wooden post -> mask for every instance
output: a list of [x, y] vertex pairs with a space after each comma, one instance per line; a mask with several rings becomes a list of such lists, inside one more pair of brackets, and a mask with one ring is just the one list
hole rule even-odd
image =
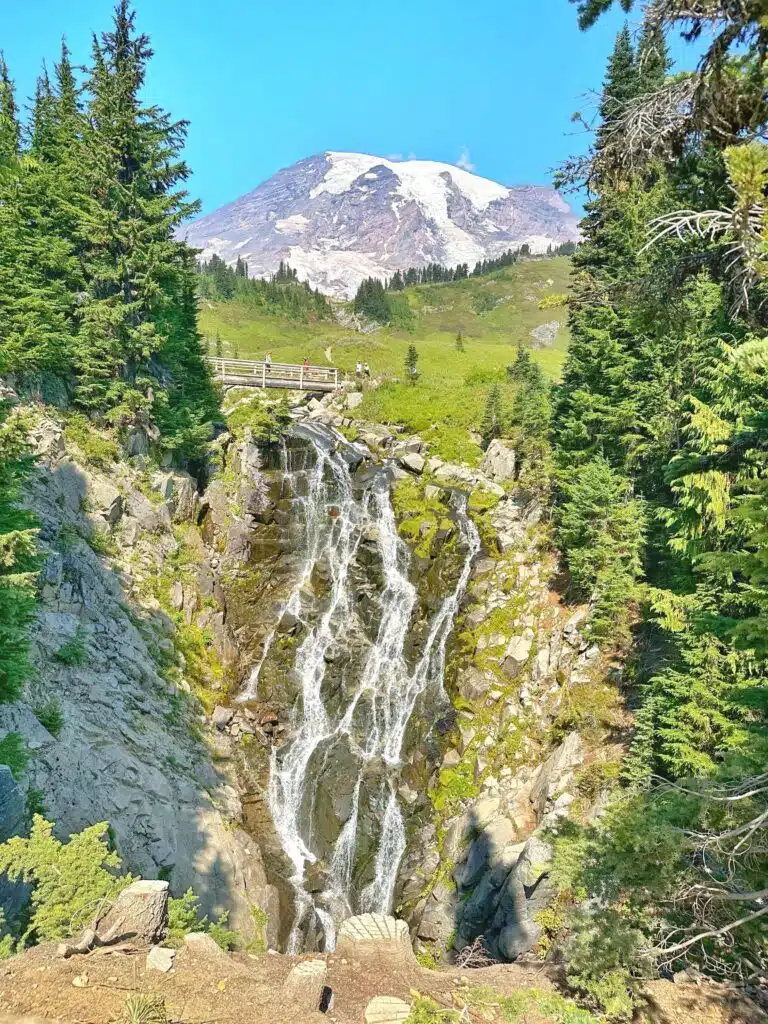
[[300, 386], [299, 390], [303, 390], [303, 374], [304, 366], [302, 362], [300, 372]]
[[262, 365], [262, 386], [265, 390], [266, 386], [266, 365], [265, 361]]

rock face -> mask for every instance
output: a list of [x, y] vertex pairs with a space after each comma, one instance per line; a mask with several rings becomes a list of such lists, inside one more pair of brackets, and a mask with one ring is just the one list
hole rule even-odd
[[[39, 518], [45, 561], [40, 577], [41, 599], [32, 637], [33, 676], [21, 700], [0, 706], [0, 738], [12, 730], [24, 736], [31, 755], [20, 791], [7, 783], [8, 771], [0, 766], [0, 797], [14, 833], [25, 830], [24, 791], [34, 788], [43, 792], [47, 816], [61, 839], [99, 821], [110, 822], [125, 869], [152, 878], [165, 871], [176, 895], [191, 886], [200, 898], [201, 908], [213, 918], [229, 910], [231, 926], [252, 937], [257, 934], [252, 908], [275, 909], [276, 895], [267, 881], [258, 845], [239, 826], [242, 810], [235, 780], [220, 764], [215, 766], [203, 741], [195, 738], [194, 706], [187, 702], [184, 679], [176, 683], [164, 677], [163, 667], [173, 663], [176, 625], [151, 595], [150, 578], [161, 573], [165, 560], [178, 551], [171, 520], [196, 513], [198, 496], [192, 477], [177, 471], [162, 474], [151, 500], [139, 490], [137, 473], [124, 463], [109, 476], [79, 463], [66, 450], [60, 426], [50, 421], [38, 427], [42, 455], [26, 497]], [[108, 536], [123, 570], [115, 571], [88, 539]], [[173, 588], [173, 605], [194, 616], [196, 599], [188, 586]], [[33, 709], [53, 702], [61, 724], [52, 733], [41, 724]], [[69, 656], [59, 653], [70, 644]]]
[[533, 252], [545, 252], [549, 244], [579, 239], [576, 215], [552, 188], [535, 186], [509, 188], [452, 165], [420, 160], [395, 162], [366, 154], [325, 152], [284, 169], [246, 195], [182, 228], [180, 233], [203, 252], [204, 259], [216, 253], [230, 263], [240, 257], [248, 263], [250, 276], [264, 276], [276, 271], [280, 260], [288, 260], [301, 279], [329, 294], [351, 298], [363, 277], [388, 277], [396, 270], [436, 262], [446, 265], [475, 262], [527, 243]]
[[[535, 917], [555, 896], [549, 878], [552, 854], [547, 829], [567, 814], [578, 790], [578, 772], [587, 754], [580, 733], [574, 729], [553, 742], [552, 729], [568, 688], [589, 679], [601, 652], [587, 643], [580, 631], [586, 617], [586, 609], [564, 609], [548, 582], [555, 569], [553, 558], [537, 548], [535, 536], [542, 509], [519, 491], [505, 493], [515, 472], [515, 452], [504, 443], [490, 444], [480, 471], [429, 461], [433, 476], [448, 483], [466, 480], [499, 500], [487, 511], [486, 546], [491, 557], [477, 559], [460, 624], [463, 652], [456, 665], [457, 715], [439, 770], [431, 779], [438, 815], [429, 828], [416, 829], [401, 868], [402, 900], [414, 941], [438, 954], [464, 948], [481, 936], [488, 951], [501, 960], [511, 960], [532, 949], [542, 934]], [[471, 796], [456, 797], [454, 785], [475, 790]], [[440, 832], [444, 836], [438, 852], [431, 846]]]

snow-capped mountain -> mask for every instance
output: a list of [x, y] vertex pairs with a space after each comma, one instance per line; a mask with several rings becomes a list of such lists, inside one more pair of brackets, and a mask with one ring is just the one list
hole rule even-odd
[[278, 173], [246, 195], [184, 227], [180, 233], [208, 259], [214, 252], [230, 263], [241, 257], [247, 262], [250, 276], [265, 276], [275, 271], [281, 258], [297, 269], [299, 277], [327, 294], [350, 298], [363, 278], [389, 276], [396, 270], [436, 262], [448, 266], [479, 261], [528, 242], [533, 252], [544, 251], [548, 245], [578, 239], [577, 217], [552, 188], [535, 186], [507, 187], [449, 164], [420, 160], [396, 162], [365, 154], [328, 152], [302, 160]]

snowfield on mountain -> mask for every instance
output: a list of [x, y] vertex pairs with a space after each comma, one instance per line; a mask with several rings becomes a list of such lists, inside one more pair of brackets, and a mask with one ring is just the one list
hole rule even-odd
[[538, 186], [507, 187], [452, 165], [424, 160], [393, 161], [366, 154], [328, 152], [308, 158], [280, 171], [250, 193], [186, 226], [181, 234], [208, 259], [215, 253], [231, 263], [240, 257], [247, 262], [250, 276], [266, 276], [277, 270], [280, 260], [287, 260], [301, 278], [328, 295], [350, 298], [365, 276], [385, 277], [400, 269], [434, 262], [450, 266], [490, 258], [526, 243], [533, 252], [545, 252], [548, 246], [579, 239], [576, 216], [565, 201], [551, 188]]

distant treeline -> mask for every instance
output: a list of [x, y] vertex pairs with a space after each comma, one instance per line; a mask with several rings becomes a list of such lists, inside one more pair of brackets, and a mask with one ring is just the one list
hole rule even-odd
[[[354, 312], [383, 324], [391, 324], [408, 330], [412, 326], [414, 318], [406, 297], [393, 295], [410, 286], [453, 282], [486, 275], [512, 265], [521, 257], [531, 256], [530, 246], [526, 242], [517, 250], [509, 249], [497, 257], [477, 262], [471, 273], [466, 262], [450, 268], [437, 263], [430, 263], [421, 268], [411, 267], [404, 271], [397, 270], [390, 279], [366, 278], [360, 285], [354, 299]], [[546, 256], [570, 255], [576, 250], [576, 242], [566, 242], [556, 246], [549, 245]]]
[[[470, 273], [468, 263], [461, 263], [452, 268], [436, 263], [431, 263], [421, 268], [411, 267], [404, 271], [397, 270], [392, 277], [383, 283], [386, 291], [401, 291], [408, 286], [451, 282], [486, 275], [512, 265], [518, 258], [531, 256], [529, 243], [523, 243], [518, 250], [509, 249], [497, 257], [476, 262]], [[546, 256], [572, 255], [576, 248], [576, 243], [570, 241], [557, 245], [549, 244]]]
[[312, 290], [306, 282], [299, 282], [297, 271], [286, 262], [281, 261], [277, 272], [267, 279], [249, 277], [247, 263], [239, 256], [234, 267], [230, 266], [215, 253], [208, 262], [198, 262], [198, 292], [201, 297], [214, 301], [236, 300], [250, 307], [264, 312], [304, 321], [331, 318], [331, 308], [326, 298], [316, 290]]

